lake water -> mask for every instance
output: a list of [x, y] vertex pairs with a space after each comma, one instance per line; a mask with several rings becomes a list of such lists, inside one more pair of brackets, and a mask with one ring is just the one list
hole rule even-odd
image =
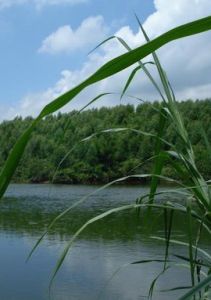
[[[77, 228], [90, 218], [106, 210], [120, 205], [133, 203], [137, 197], [147, 192], [148, 187], [130, 186], [110, 187], [88, 198], [84, 204], [76, 208], [67, 216], [57, 223], [27, 263], [25, 261], [30, 251], [51, 220], [60, 212], [85, 195], [95, 190], [97, 186], [29, 185], [19, 185], [13, 184], [9, 188], [1, 204], [0, 215], [0, 300], [45, 300], [49, 299], [48, 289], [50, 278], [58, 258], [67, 243]], [[151, 239], [142, 225], [141, 217], [135, 211], [131, 210], [112, 215], [90, 226], [79, 236], [56, 277], [52, 287], [50, 295], [52, 300], [88, 300], [103, 299], [114, 300], [118, 299], [125, 300], [146, 299], [151, 281], [162, 271], [163, 264], [159, 262], [129, 265], [131, 262], [150, 259], [163, 259], [165, 249], [163, 242]], [[166, 293], [160, 291], [182, 285], [190, 285], [190, 276], [187, 268], [171, 267], [157, 282], [153, 300], [177, 299], [181, 292]], [[187, 227], [183, 216], [177, 216], [173, 230], [173, 238], [187, 240], [183, 230]], [[163, 219], [158, 212], [154, 212], [150, 224], [154, 226], [150, 234], [163, 237]], [[187, 249], [174, 244], [170, 249], [171, 253], [187, 254]], [[205, 235], [202, 242], [204, 247], [211, 248]]]

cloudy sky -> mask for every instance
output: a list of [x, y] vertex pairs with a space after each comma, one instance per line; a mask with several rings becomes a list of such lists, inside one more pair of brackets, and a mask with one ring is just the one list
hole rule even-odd
[[[114, 0], [110, 1], [106, 0], [0, 0], [0, 70], [1, 74], [0, 113], [0, 119], [10, 119], [18, 115], [26, 116], [31, 115], [36, 116], [45, 104], [83, 80], [105, 62], [126, 50], [116, 41], [110, 41], [88, 56], [89, 51], [106, 38], [112, 35], [116, 35], [125, 39], [133, 48], [143, 44], [144, 40], [134, 17], [135, 11], [138, 15], [150, 37], [152, 38], [177, 25], [202, 17], [211, 15], [211, 0]], [[211, 97], [211, 31], [169, 44], [158, 51], [159, 56], [167, 72], [178, 99], [181, 100]], [[86, 90], [63, 109], [67, 111], [81, 107], [101, 92], [111, 92], [120, 93], [129, 74], [131, 68]], [[148, 101], [159, 100], [158, 96], [142, 73], [139, 72], [128, 93]], [[119, 95], [100, 99], [96, 106], [120, 104]], [[131, 102], [128, 97], [123, 102]]]

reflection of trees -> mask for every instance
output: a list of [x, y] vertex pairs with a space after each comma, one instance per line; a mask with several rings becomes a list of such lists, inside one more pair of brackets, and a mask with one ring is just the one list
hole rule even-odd
[[[6, 198], [1, 204], [0, 217], [0, 230], [7, 232], [18, 234], [25, 234], [33, 236], [39, 236], [47, 227], [51, 220], [62, 211], [58, 203], [50, 203], [34, 199], [34, 201], [25, 199], [18, 200]], [[142, 215], [138, 216], [134, 210], [126, 212], [115, 214], [108, 217], [91, 225], [82, 233], [82, 237], [86, 239], [95, 239], [102, 238], [106, 240], [122, 240], [120, 241], [145, 239], [150, 234], [163, 235], [163, 217], [155, 211], [149, 221], [148, 228], [143, 228], [142, 223]], [[55, 235], [61, 239], [67, 239], [85, 222], [92, 217], [102, 212], [95, 209], [84, 207], [80, 209], [76, 209], [55, 224], [54, 228], [50, 233], [50, 237]], [[175, 215], [174, 232], [178, 234], [182, 232], [185, 226], [185, 219], [180, 215]], [[148, 229], [153, 226], [152, 230]]]

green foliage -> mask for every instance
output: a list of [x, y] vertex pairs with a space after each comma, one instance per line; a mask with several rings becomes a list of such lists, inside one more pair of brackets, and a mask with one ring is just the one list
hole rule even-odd
[[[141, 46], [132, 50], [128, 49], [129, 52], [121, 55], [109, 61], [101, 67], [93, 74], [76, 86], [62, 95], [55, 99], [44, 107], [36, 119], [31, 124], [18, 140], [11, 151], [7, 159], [0, 175], [0, 199], [3, 196], [23, 154], [27, 144], [31, 137], [32, 133], [35, 128], [43, 118], [55, 112], [60, 109], [68, 103], [83, 90], [88, 87], [119, 72], [120, 72], [138, 62], [145, 57], [166, 44], [172, 41], [189, 36], [207, 31], [211, 29], [211, 16], [209, 16], [204, 18], [191, 22], [182, 25], [172, 29]], [[98, 96], [89, 102], [91, 103], [99, 98], [101, 96]]]
[[[124, 127], [137, 129], [148, 132], [155, 133], [158, 127], [159, 117], [158, 113], [154, 108], [159, 108], [159, 102], [141, 104], [136, 107], [129, 105], [122, 105], [111, 108], [94, 109], [85, 111], [80, 114], [76, 114], [71, 119], [72, 113], [62, 114], [45, 118], [35, 129], [22, 160], [13, 178], [14, 182], [44, 182], [51, 181], [57, 167], [65, 156], [66, 156], [55, 175], [54, 182], [59, 183], [105, 183], [118, 178], [138, 171], [140, 173], [150, 173], [153, 161], [147, 161], [153, 154], [155, 141], [152, 137], [142, 136], [132, 132], [109, 133], [111, 134], [102, 133], [86, 143], [79, 143], [80, 140], [104, 129]], [[207, 148], [200, 130], [202, 125], [210, 142], [211, 140], [209, 118], [211, 114], [211, 109], [210, 100], [205, 100], [196, 102], [190, 101], [179, 103], [179, 108], [184, 117], [186, 127], [196, 154], [196, 160], [198, 168], [208, 180], [211, 176], [211, 163]], [[0, 142], [2, 146], [0, 150], [0, 167], [3, 167], [3, 163], [16, 140], [24, 129], [28, 126], [29, 118], [23, 119], [17, 118], [12, 121], [0, 123]], [[178, 143], [178, 137], [172, 124], [167, 123], [164, 138], [174, 144]], [[163, 169], [163, 174], [177, 179], [177, 175], [167, 163]], [[67, 156], [68, 152], [75, 145], [75, 149]], [[165, 146], [166, 150], [169, 146]]]
[[[32, 123], [19, 138], [10, 152], [10, 146], [5, 148], [3, 155], [9, 155], [0, 175], [0, 198], [3, 195], [15, 171], [35, 128], [39, 129], [38, 125], [43, 125], [43, 118], [55, 112], [69, 102], [84, 89], [93, 84], [109, 77], [137, 63], [156, 89], [163, 101], [159, 110], [160, 121], [149, 129], [145, 131], [135, 127], [118, 128], [120, 124], [114, 124], [115, 129], [110, 129], [106, 131], [104, 127], [100, 134], [96, 132], [97, 127], [92, 124], [81, 130], [81, 124], [87, 123], [85, 118], [81, 120], [77, 127], [73, 126], [75, 135], [79, 139], [73, 141], [72, 135], [69, 136], [69, 150], [65, 155], [65, 135], [70, 124], [74, 119], [67, 116], [68, 124], [63, 120], [60, 113], [57, 118], [61, 122], [60, 127], [54, 129], [52, 133], [55, 137], [57, 144], [56, 150], [51, 161], [47, 163], [48, 146], [43, 144], [43, 137], [37, 136], [31, 146], [31, 150], [35, 155], [34, 159], [44, 159], [47, 168], [54, 163], [58, 165], [57, 171], [63, 172], [62, 176], [66, 178], [72, 174], [77, 174], [78, 169], [85, 170], [79, 177], [82, 181], [87, 180], [87, 173], [91, 165], [96, 182], [101, 177], [110, 182], [94, 192], [98, 192], [115, 183], [122, 182], [130, 178], [144, 179], [152, 177], [150, 191], [143, 199], [138, 199], [136, 204], [119, 207], [103, 213], [89, 220], [80, 228], [76, 232], [64, 250], [53, 273], [52, 281], [60, 268], [69, 250], [77, 236], [89, 225], [108, 216], [108, 215], [133, 208], [139, 209], [148, 207], [150, 213], [150, 208], [159, 208], [167, 212], [167, 208], [172, 212], [176, 210], [182, 213], [188, 213], [189, 225], [189, 257], [192, 280], [192, 285], [195, 285], [194, 277], [197, 258], [197, 249], [194, 257], [192, 249], [197, 248], [202, 229], [194, 242], [192, 238], [192, 218], [196, 218], [200, 223], [200, 227], [210, 231], [211, 217], [211, 209], [210, 188], [196, 164], [196, 160], [192, 143], [196, 143], [200, 137], [199, 128], [203, 134], [206, 149], [210, 149], [209, 135], [204, 134], [206, 130], [206, 124], [201, 124], [201, 119], [193, 127], [192, 140], [187, 130], [170, 84], [155, 52], [154, 51], [171, 41], [188, 36], [206, 31], [211, 29], [211, 16], [174, 28], [151, 41], [137, 18], [147, 43], [135, 49], [131, 49], [123, 40], [117, 37], [113, 37], [106, 39], [116, 38], [125, 47], [128, 52], [109, 61], [88, 78], [72, 89], [46, 105], [35, 120], [28, 120]], [[147, 145], [152, 144], [152, 148], [148, 149], [147, 153], [149, 157], [141, 158], [148, 162], [152, 156], [150, 152], [154, 148], [154, 167], [151, 174], [139, 174], [126, 176], [111, 182], [112, 178], [119, 177], [118, 159], [123, 150], [111, 152], [115, 147], [115, 143], [121, 131], [121, 138], [126, 135], [127, 143], [123, 142], [124, 150], [128, 147], [127, 155], [122, 172], [127, 171], [132, 161], [136, 162], [141, 157], [136, 155], [138, 150], [137, 148], [142, 142], [137, 143], [131, 135], [136, 134], [148, 139]], [[157, 194], [158, 179], [163, 179], [174, 182], [173, 178], [166, 178], [163, 173], [164, 167], [168, 162], [179, 178], [179, 183], [188, 194], [188, 205], [182, 205], [178, 203], [169, 203], [160, 204], [155, 202]], [[165, 221], [166, 227], [166, 251], [164, 269], [160, 272], [151, 285], [149, 296], [151, 299], [153, 290], [157, 280], [168, 269], [167, 262], [173, 216], [172, 213], [168, 222], [167, 213]], [[151, 53], [153, 57], [154, 63], [158, 72], [162, 89], [157, 84], [141, 60]], [[30, 256], [54, 224], [71, 210], [93, 194], [93, 192], [79, 200], [55, 218], [33, 248]], [[210, 280], [208, 270], [206, 283], [200, 282], [182, 299], [188, 299], [190, 295], [201, 294], [201, 289], [209, 284]], [[129, 77], [121, 96], [123, 96], [139, 68], [136, 68]], [[82, 143], [91, 141], [92, 149], [88, 155], [88, 160], [83, 161], [87, 153]], [[170, 126], [168, 141], [163, 137], [169, 122]], [[77, 171], [73, 173], [69, 166], [75, 154], [75, 159], [72, 167]], [[39, 174], [34, 174], [40, 179], [46, 178], [46, 172]], [[125, 115], [121, 113], [116, 122], [123, 122]], [[198, 111], [192, 111], [192, 119], [196, 121]], [[195, 201], [198, 212], [193, 211], [191, 205]], [[105, 94], [102, 94], [90, 101], [91, 104]], [[157, 127], [156, 134], [152, 134], [151, 130]], [[149, 123], [152, 115], [151, 113], [145, 123]], [[55, 172], [53, 178], [55, 179], [59, 173]], [[116, 159], [112, 153], [118, 153]], [[27, 165], [27, 159], [21, 163]], [[146, 148], [141, 152], [146, 155]], [[65, 163], [63, 171], [60, 166]], [[79, 115], [73, 112], [72, 117]], [[128, 140], [132, 140], [131, 148]], [[92, 134], [87, 139], [83, 137]], [[75, 146], [78, 141], [79, 149]], [[97, 142], [93, 142], [98, 135]], [[91, 134], [94, 127], [95, 133]], [[65, 130], [64, 136], [61, 129]], [[133, 126], [139, 126], [138, 122]], [[172, 130], [174, 137], [170, 134]], [[196, 275], [200, 277], [200, 272]], [[190, 124], [190, 118], [187, 123]], [[111, 138], [113, 134], [117, 135]]]

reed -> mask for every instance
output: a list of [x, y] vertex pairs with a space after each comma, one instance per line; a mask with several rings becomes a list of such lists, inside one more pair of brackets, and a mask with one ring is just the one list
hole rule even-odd
[[[165, 253], [163, 270], [151, 284], [149, 298], [151, 297], [157, 280], [168, 268], [169, 247], [171, 243], [178, 243], [181, 241], [171, 241], [171, 235], [172, 225], [174, 221], [174, 211], [187, 215], [188, 231], [188, 243], [184, 245], [188, 247], [188, 257], [179, 257], [189, 263], [192, 287], [181, 299], [208, 299], [209, 286], [211, 282], [211, 260], [210, 255], [206, 253], [208, 258], [206, 264], [202, 264], [206, 271], [200, 272], [201, 264], [198, 258], [199, 248], [198, 246], [202, 230], [207, 230], [211, 235], [211, 202], [210, 183], [203, 178], [198, 169], [195, 162], [195, 158], [192, 146], [182, 118], [178, 108], [175, 96], [166, 74], [155, 51], [169, 42], [181, 38], [206, 31], [211, 29], [211, 17], [205, 18], [177, 27], [150, 41], [138, 18], [136, 17], [144, 36], [146, 40], [145, 44], [135, 49], [131, 49], [124, 40], [118, 37], [112, 37], [101, 43], [99, 46], [113, 38], [117, 39], [127, 51], [125, 54], [119, 56], [105, 64], [92, 75], [80, 84], [51, 102], [45, 107], [27, 130], [22, 135], [14, 146], [7, 160], [0, 176], [0, 197], [2, 197], [20, 160], [33, 131], [41, 119], [61, 108], [70, 101], [85, 88], [95, 83], [113, 75], [138, 62], [138, 65], [133, 70], [126, 83], [121, 94], [122, 98], [139, 70], [143, 71], [159, 94], [162, 101], [160, 105], [159, 116], [160, 120], [157, 134], [146, 133], [130, 128], [110, 129], [100, 133], [113, 133], [127, 130], [141, 134], [149, 135], [154, 138], [155, 142], [154, 167], [151, 174], [135, 174], [118, 179], [97, 189], [94, 194], [109, 186], [118, 182], [123, 181], [131, 177], [140, 178], [151, 177], [150, 192], [142, 197], [134, 204], [118, 207], [103, 213], [91, 219], [80, 228], [73, 236], [65, 248], [57, 264], [52, 277], [53, 280], [78, 235], [89, 225], [112, 214], [123, 210], [136, 209], [140, 211], [147, 208], [146, 213], [148, 217], [152, 208], [156, 208], [161, 210], [164, 216], [166, 249]], [[186, 195], [187, 201], [183, 205], [178, 203], [168, 202], [160, 204], [156, 202], [157, 195], [161, 193], [157, 191], [159, 179], [170, 181], [174, 181], [173, 179], [164, 177], [161, 172], [166, 162], [170, 163], [177, 174], [179, 179], [177, 182], [181, 187], [173, 189], [175, 193], [181, 193]], [[33, 248], [29, 256], [30, 257], [44, 237], [57, 221], [75, 207], [93, 195], [93, 192], [78, 201], [55, 218]], [[166, 126], [168, 122], [172, 123], [179, 138], [180, 143], [174, 145], [163, 139]], [[153, 62], [148, 62], [156, 68], [160, 79], [160, 83], [156, 82], [147, 67], [147, 63], [142, 63], [141, 59], [152, 53]], [[195, 240], [192, 231], [192, 220], [195, 219], [199, 225], [199, 231]], [[90, 103], [96, 101], [106, 94], [102, 94], [93, 99]], [[82, 142], [86, 142], [92, 139], [96, 135], [85, 138]], [[197, 281], [203, 274], [204, 280]], [[210, 142], [206, 140], [208, 147]], [[168, 151], [164, 146], [168, 145]], [[169, 191], [162, 191], [163, 194]]]

